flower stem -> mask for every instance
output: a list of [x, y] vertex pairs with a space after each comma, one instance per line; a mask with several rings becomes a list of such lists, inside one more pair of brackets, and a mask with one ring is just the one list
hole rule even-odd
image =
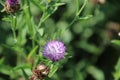
[[79, 16], [85, 7], [87, 3], [88, 0], [85, 0], [81, 8], [80, 9], [79, 11], [78, 9], [78, 5], [79, 7], [78, 1], [79, 0], [76, 1], [77, 5], [76, 14], [74, 18], [71, 22], [69, 26], [68, 24], [68, 27], [65, 28], [64, 32], [61, 33], [61, 35], [63, 35], [65, 31], [75, 23], [75, 21], [79, 20]]
[[11, 16], [12, 20], [11, 23], [11, 27], [13, 35], [15, 42], [15, 44], [17, 39], [16, 38], [16, 31], [15, 33], [16, 28], [16, 24], [17, 20], [16, 21], [16, 16], [12, 15]]

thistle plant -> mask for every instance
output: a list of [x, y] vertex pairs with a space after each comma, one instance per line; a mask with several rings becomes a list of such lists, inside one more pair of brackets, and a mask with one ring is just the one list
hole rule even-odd
[[[118, 4], [120, 0], [80, 0], [0, 0], [0, 58], [0, 80], [109, 80], [114, 78], [114, 80], [120, 80], [120, 23], [119, 16], [120, 8], [119, 10], [120, 5]], [[115, 63], [117, 65], [114, 67]]]
[[[10, 75], [11, 79], [14, 79], [20, 76], [24, 76], [23, 78], [26, 80], [42, 80], [44, 79], [49, 80], [49, 78], [51, 78], [59, 68], [62, 63], [64, 63], [64, 60], [67, 61], [69, 53], [68, 55], [67, 53], [67, 47], [62, 38], [65, 32], [77, 21], [91, 17], [91, 16], [84, 17], [80, 17], [80, 15], [85, 6], [87, 2], [87, 0], [85, 0], [81, 8], [78, 2], [79, 2], [79, 0], [75, 0], [77, 1], [77, 8], [75, 16], [73, 19], [66, 28], [65, 28], [61, 30], [55, 26], [54, 25], [52, 29], [47, 22], [47, 20], [49, 20], [52, 14], [56, 12], [60, 6], [67, 4], [65, 3], [64, 3], [59, 0], [6, 0], [4, 3], [4, 5], [5, 9], [8, 14], [7, 15], [3, 20], [8, 22], [11, 27], [13, 37], [12, 38], [12, 42], [15, 44], [8, 45], [11, 49], [15, 51], [17, 56], [16, 64], [17, 65], [13, 67], [9, 73], [9, 77]], [[33, 14], [34, 10], [32, 13], [32, 7], [33, 5], [39, 9], [39, 15], [42, 15], [38, 18], [35, 18], [36, 15]], [[13, 75], [13, 73], [19, 73], [18, 70], [21, 70], [22, 74], [17, 75]], [[47, 29], [47, 27], [45, 25], [49, 26], [51, 28]], [[27, 73], [26, 69], [29, 70]], [[34, 20], [37, 19], [37, 21]]]

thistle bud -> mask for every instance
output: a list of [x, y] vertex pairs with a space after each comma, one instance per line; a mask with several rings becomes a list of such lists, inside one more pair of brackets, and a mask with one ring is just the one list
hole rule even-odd
[[49, 67], [43, 64], [39, 64], [34, 70], [33, 68], [33, 72], [32, 70], [33, 74], [30, 78], [30, 80], [41, 80], [48, 75], [49, 71], [50, 71]]
[[6, 0], [5, 4], [5, 8], [7, 13], [13, 13], [17, 12], [20, 8], [19, 0]]

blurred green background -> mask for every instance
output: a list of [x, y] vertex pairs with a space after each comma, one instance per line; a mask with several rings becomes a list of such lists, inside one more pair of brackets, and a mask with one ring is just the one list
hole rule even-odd
[[[84, 9], [80, 15], [82, 19], [78, 21], [75, 22], [70, 28], [65, 31], [61, 38], [61, 40], [65, 42], [66, 46], [67, 46], [68, 60], [63, 63], [60, 67], [58, 71], [52, 76], [51, 80], [120, 80], [120, 45], [115, 45], [117, 44], [111, 43], [115, 40], [119, 40], [120, 38], [119, 34], [120, 30], [120, 0], [89, 0], [86, 5]], [[25, 63], [24, 58], [24, 53], [28, 53], [31, 48], [30, 46], [32, 45], [28, 35], [26, 31], [25, 24], [24, 16], [23, 15], [19, 15], [18, 17], [17, 28], [16, 32], [19, 37], [18, 36], [19, 43], [19, 47], [15, 48], [11, 46], [16, 42], [14, 42], [12, 33], [11, 28], [9, 23], [2, 20], [5, 17], [9, 15], [4, 12], [0, 12], [0, 80], [24, 80], [23, 76], [22, 78], [22, 73], [17, 74], [19, 73], [10, 74], [10, 70], [18, 64], [17, 60], [18, 56], [20, 56], [21, 64]], [[59, 7], [56, 12], [51, 15], [44, 23], [43, 27], [41, 28], [46, 27], [44, 31], [50, 35], [54, 32], [56, 28], [61, 29], [61, 30], [67, 27], [71, 22], [75, 16], [76, 4], [76, 0], [60, 0], [60, 1], [65, 3], [65, 5]], [[31, 11], [33, 16], [33, 20], [35, 21], [36, 25], [41, 17], [41, 12], [38, 7], [37, 7], [32, 3], [29, 4], [33, 7], [31, 7]], [[79, 3], [82, 7], [84, 0], [79, 0]], [[0, 5], [0, 10], [2, 10], [4, 6]], [[41, 29], [40, 33], [43, 30]], [[88, 17], [92, 15], [92, 17]], [[118, 44], [120, 44], [119, 41]], [[20, 54], [17, 53], [22, 53]]]

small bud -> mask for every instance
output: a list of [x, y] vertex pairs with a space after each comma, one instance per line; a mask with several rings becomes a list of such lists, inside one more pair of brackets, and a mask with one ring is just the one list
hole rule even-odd
[[48, 74], [50, 70], [48, 66], [47, 68], [47, 66], [43, 64], [41, 64], [37, 65], [37, 66], [34, 70], [33, 68], [33, 72], [32, 70], [33, 74], [30, 78], [30, 80], [41, 80], [48, 75]]
[[17, 12], [20, 8], [19, 0], [6, 0], [5, 4], [5, 8], [7, 13], [13, 13]]

